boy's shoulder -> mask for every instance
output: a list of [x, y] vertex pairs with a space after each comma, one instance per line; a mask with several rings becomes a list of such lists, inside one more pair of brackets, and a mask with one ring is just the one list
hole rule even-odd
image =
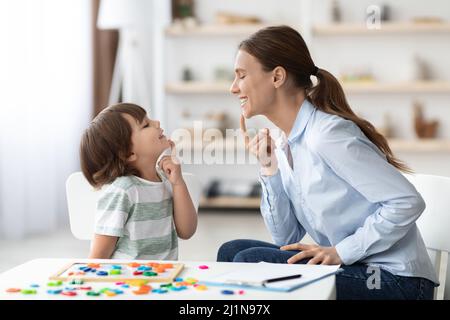
[[112, 188], [116, 190], [119, 189], [119, 190], [128, 191], [133, 188], [139, 185], [139, 181], [136, 177], [132, 176], [123, 176], [116, 178], [108, 187], [108, 188]]

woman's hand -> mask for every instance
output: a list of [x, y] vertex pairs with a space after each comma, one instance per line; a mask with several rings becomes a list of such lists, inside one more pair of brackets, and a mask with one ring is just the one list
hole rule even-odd
[[337, 252], [335, 247], [323, 247], [316, 245], [311, 245], [296, 243], [280, 247], [281, 250], [302, 250], [299, 253], [289, 258], [287, 262], [291, 264], [306, 258], [311, 258], [308, 263], [309, 264], [336, 265], [343, 264]]
[[245, 119], [243, 115], [241, 115], [240, 126], [241, 131], [244, 136], [246, 148], [257, 158], [261, 166], [261, 171], [263, 175], [271, 175], [275, 174], [278, 168], [278, 165], [274, 150], [275, 144], [272, 138], [271, 139], [269, 128], [261, 129], [258, 133], [251, 141], [248, 135], [245, 123]]
[[172, 150], [170, 156], [166, 156], [162, 157], [159, 163], [160, 168], [163, 170], [172, 186], [184, 184], [184, 181], [182, 175], [181, 166], [179, 162], [175, 160], [175, 146], [173, 142], [174, 141], [169, 140], [170, 145]]

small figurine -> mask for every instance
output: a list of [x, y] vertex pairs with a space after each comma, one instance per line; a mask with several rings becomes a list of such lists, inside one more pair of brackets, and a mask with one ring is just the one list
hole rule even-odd
[[418, 138], [435, 138], [437, 130], [439, 124], [438, 120], [426, 121], [423, 115], [423, 109], [422, 104], [416, 101], [415, 103], [414, 101], [414, 127]]
[[233, 81], [234, 77], [234, 73], [232, 70], [232, 69], [225, 67], [216, 67], [214, 71], [214, 75], [215, 81], [221, 82], [226, 81]]
[[174, 26], [184, 28], [184, 29], [196, 27], [199, 24], [194, 12], [194, 0], [172, 0], [172, 21]]
[[332, 21], [333, 23], [337, 23], [341, 22], [341, 11], [338, 3], [337, 0], [333, 0], [332, 3]]
[[191, 69], [189, 67], [185, 67], [183, 70], [183, 72], [182, 77], [183, 81], [190, 81], [194, 80], [193, 74]]
[[417, 56], [415, 56], [415, 61], [417, 69], [417, 73], [416, 76], [417, 80], [424, 81], [429, 81], [433, 79], [433, 76], [431, 68], [429, 64], [423, 59]]

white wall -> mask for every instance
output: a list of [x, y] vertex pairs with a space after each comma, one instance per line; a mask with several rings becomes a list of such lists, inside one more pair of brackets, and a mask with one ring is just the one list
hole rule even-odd
[[[415, 54], [427, 60], [438, 78], [450, 81], [450, 34], [435, 34], [425, 33], [420, 35], [410, 34], [389, 34], [373, 36], [313, 36], [309, 45], [315, 64], [338, 76], [350, 68], [357, 66], [368, 66], [378, 81], [411, 81], [415, 72], [413, 59]], [[441, 122], [438, 132], [439, 138], [450, 138], [450, 93], [427, 93], [423, 94], [397, 93], [395, 94], [349, 94], [348, 99], [354, 110], [377, 126], [382, 125], [385, 114], [388, 114], [393, 125], [393, 131], [396, 138], [414, 139], [412, 104], [417, 99], [425, 105], [424, 111], [426, 119], [437, 118]], [[213, 81], [214, 67], [221, 66], [232, 67], [237, 46], [242, 37], [232, 36], [219, 36], [217, 37], [184, 37], [167, 38], [165, 44], [165, 76], [166, 82], [180, 81], [183, 67], [190, 66], [199, 81]], [[325, 23], [330, 21], [330, 0], [317, 0], [310, 2], [311, 13], [306, 15], [301, 4], [309, 1], [284, 0], [280, 1], [235, 0], [225, 1], [197, 0], [196, 5], [196, 12], [200, 22], [213, 23], [215, 11], [221, 10], [248, 15], [257, 15], [265, 22], [293, 24], [298, 25], [303, 23], [302, 19], [309, 18], [313, 23]], [[229, 112], [232, 124], [237, 128], [240, 111], [238, 101], [230, 94], [204, 94], [202, 95], [165, 95], [164, 109], [167, 113], [167, 128], [169, 132], [181, 126], [181, 112], [188, 110], [195, 118], [199, 119], [210, 110], [221, 110]], [[343, 19], [349, 22], [365, 22], [367, 5], [388, 3], [392, 9], [392, 19], [406, 21], [417, 15], [435, 15], [446, 20], [450, 20], [450, 2], [443, 0], [432, 0], [428, 2], [414, 1], [369, 1], [348, 0], [340, 2]], [[445, 153], [428, 153], [400, 152], [396, 154], [418, 172], [450, 176], [450, 151]], [[209, 168], [203, 167], [199, 170], [205, 180], [211, 175], [216, 176], [229, 170], [215, 167]], [[246, 166], [235, 168], [233, 172], [238, 177], [251, 179], [255, 170]], [[249, 122], [250, 127], [271, 126], [268, 122], [261, 118], [256, 118]]]

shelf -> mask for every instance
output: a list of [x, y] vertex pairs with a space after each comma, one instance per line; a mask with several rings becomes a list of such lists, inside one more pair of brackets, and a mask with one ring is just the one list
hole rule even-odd
[[[383, 83], [375, 82], [342, 82], [344, 90], [347, 94], [354, 94], [377, 93], [385, 94], [396, 93], [450, 93], [450, 82], [444, 81], [425, 81], [421, 82], [416, 82]], [[216, 83], [198, 82], [181, 82], [177, 83], [171, 83], [166, 85], [166, 93], [171, 94], [231, 94], [230, 92], [231, 82]]]
[[[394, 152], [413, 152], [424, 153], [433, 152], [450, 153], [450, 140], [442, 139], [402, 139], [394, 138], [388, 140], [390, 146]], [[227, 151], [235, 151], [235, 150], [240, 152], [245, 151], [245, 147], [242, 139], [238, 137], [234, 140], [224, 140], [223, 143], [224, 149]], [[191, 143], [191, 150], [202, 150], [205, 146], [210, 144], [210, 141], [205, 141], [202, 147], [197, 141], [197, 144]], [[189, 147], [181, 145], [177, 145], [177, 149], [185, 150]], [[233, 147], [225, 147], [228, 146], [233, 146], [234, 141], [237, 141], [237, 145]]]
[[389, 144], [391, 148], [394, 152], [400, 152], [427, 153], [431, 152], [436, 153], [436, 152], [443, 153], [450, 153], [450, 140], [436, 139], [419, 139], [411, 140], [393, 139], [389, 139]]
[[252, 198], [242, 197], [236, 197], [220, 196], [222, 197], [206, 198], [202, 198], [200, 202], [200, 208], [204, 208], [227, 209], [236, 209], [240, 208], [245, 209], [259, 209], [261, 200], [259, 197]]
[[339, 24], [317, 25], [313, 27], [313, 34], [319, 36], [349, 35], [370, 35], [393, 34], [406, 34], [429, 33], [450, 33], [450, 23], [425, 23], [403, 22], [396, 23], [382, 23], [380, 29], [370, 29], [364, 24], [345, 23]]
[[247, 36], [269, 25], [265, 24], [236, 24], [230, 25], [211, 24], [207, 25], [202, 25], [194, 27], [186, 28], [176, 26], [172, 26], [168, 27], [165, 31], [166, 36], [180, 37], [187, 36]]
[[344, 90], [347, 94], [362, 93], [450, 93], [450, 82], [442, 81], [418, 81], [416, 82], [408, 82], [390, 83], [368, 82], [342, 82]]
[[219, 93], [230, 93], [231, 81], [229, 82], [209, 82], [211, 83], [203, 82], [187, 82], [171, 83], [166, 85], [166, 93], [175, 94], [196, 94]]

